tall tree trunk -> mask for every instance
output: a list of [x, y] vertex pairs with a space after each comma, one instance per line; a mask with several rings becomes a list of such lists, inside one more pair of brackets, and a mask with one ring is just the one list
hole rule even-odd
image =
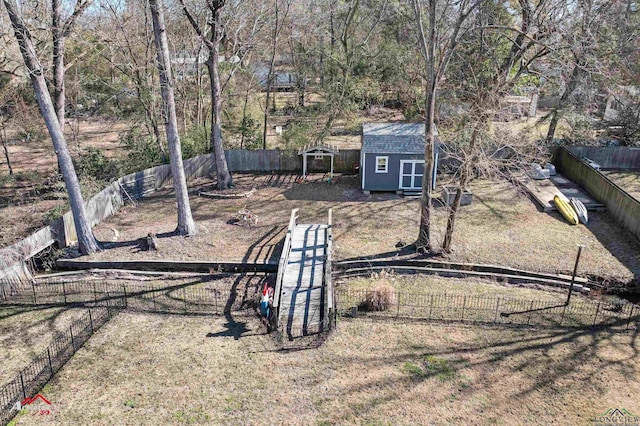
[[277, 49], [278, 35], [279, 16], [278, 0], [275, 0], [275, 23], [272, 42], [272, 48], [266, 84], [266, 90], [264, 110], [263, 129], [263, 149], [267, 149], [267, 134], [269, 111], [269, 106], [271, 91], [274, 75], [275, 58]]
[[229, 188], [233, 185], [233, 181], [227, 165], [227, 159], [224, 153], [224, 146], [222, 142], [222, 84], [220, 80], [220, 42], [222, 39], [223, 30], [220, 23], [220, 9], [218, 8], [213, 10], [211, 40], [207, 62], [207, 68], [209, 71], [209, 78], [211, 81], [211, 144], [213, 147], [213, 154], [216, 160], [216, 172], [218, 180], [218, 189], [224, 189]]
[[211, 115], [211, 131], [210, 142], [213, 148], [217, 171], [217, 187], [220, 189], [225, 189], [232, 186], [232, 177], [229, 171], [223, 146], [221, 122], [221, 113], [222, 103], [221, 92], [222, 88], [219, 71], [219, 52], [221, 40], [224, 36], [224, 30], [220, 18], [220, 12], [227, 0], [215, 0], [208, 2], [208, 7], [212, 14], [211, 18], [207, 20], [210, 30], [209, 38], [207, 38], [197, 21], [186, 6], [183, 0], [179, 0], [184, 13], [191, 25], [200, 37], [206, 46], [209, 52], [209, 56], [206, 62], [210, 80], [210, 84], [211, 104], [212, 108]]
[[248, 123], [247, 115], [248, 97], [249, 99], [250, 86], [246, 88], [243, 102], [242, 123], [241, 140], [240, 145], [240, 149], [244, 148], [245, 139], [247, 134], [247, 121]]
[[45, 80], [43, 70], [34, 48], [31, 36], [23, 21], [18, 8], [14, 0], [3, 0], [9, 15], [22, 56], [29, 73], [31, 82], [35, 92], [37, 102], [52, 140], [58, 159], [64, 179], [73, 215], [79, 245], [80, 253], [87, 254], [101, 250], [92, 232], [91, 225], [87, 217], [80, 187], [62, 130], [57, 119], [56, 113]]
[[[219, 71], [219, 51], [220, 39], [215, 28], [211, 35], [213, 44], [207, 63], [211, 85], [211, 98], [212, 102], [211, 121], [211, 144], [213, 149], [216, 162], [217, 176], [217, 185], [218, 189], [224, 189], [232, 187], [232, 177], [228, 169], [222, 140], [221, 115], [222, 104], [221, 91], [221, 83]], [[217, 21], [218, 17], [217, 10], [213, 22]], [[216, 28], [219, 26], [213, 24]]]
[[558, 103], [551, 113], [551, 118], [546, 140], [547, 144], [549, 144], [554, 140], [555, 133], [560, 117], [562, 109], [565, 107], [571, 95], [575, 90], [578, 84], [582, 74], [582, 66], [578, 61], [574, 66], [572, 73], [563, 93], [558, 102]]
[[61, 128], [64, 132], [65, 120], [65, 107], [66, 99], [64, 75], [65, 77], [64, 60], [64, 41], [63, 29], [61, 0], [52, 0], [52, 29], [51, 27], [53, 46], [53, 59], [53, 102], [57, 118]]
[[[470, 179], [471, 172], [470, 168], [473, 163], [475, 165], [476, 157], [474, 152], [476, 148], [479, 132], [477, 125], [473, 128], [469, 146], [470, 159], [464, 159], [460, 169], [461, 170], [459, 183], [456, 189], [456, 193], [453, 204], [450, 208], [445, 235], [442, 247], [445, 252], [450, 253], [451, 249], [453, 235], [455, 230], [455, 226], [463, 194]], [[480, 125], [483, 125], [486, 118], [483, 114], [481, 114]]]
[[181, 235], [193, 235], [197, 234], [197, 228], [192, 216], [181, 152], [181, 144], [179, 136], [172, 76], [170, 60], [170, 55], [166, 33], [163, 10], [161, 0], [149, 0], [154, 30], [154, 36], [157, 52], [157, 63], [160, 79], [161, 92], [165, 114], [165, 124], [170, 160], [170, 164], [176, 197], [178, 213], [178, 224], [175, 232]]
[[2, 143], [4, 155], [6, 160], [9, 172], [9, 175], [13, 175], [13, 171], [9, 155], [7, 144], [7, 140], [6, 131], [4, 123], [3, 122], [0, 126], [0, 139]]
[[436, 138], [435, 113], [438, 82], [436, 72], [436, 0], [430, 0], [429, 5], [429, 39], [426, 38], [422, 21], [421, 7], [418, 1], [414, 0], [414, 9], [422, 51], [425, 61], [426, 92], [425, 103], [425, 154], [424, 158], [425, 164], [422, 186], [422, 194], [420, 208], [420, 221], [418, 238], [416, 242], [416, 249], [430, 251], [432, 247], [431, 234], [432, 202], [432, 194], [434, 162], [434, 154]]

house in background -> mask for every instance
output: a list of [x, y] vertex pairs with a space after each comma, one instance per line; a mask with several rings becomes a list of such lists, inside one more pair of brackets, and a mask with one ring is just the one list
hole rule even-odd
[[[363, 123], [362, 142], [360, 165], [360, 174], [363, 192], [367, 195], [372, 191], [391, 191], [407, 193], [413, 193], [421, 191], [424, 172], [425, 128], [424, 123]], [[441, 144], [437, 142], [433, 153], [436, 166]], [[435, 174], [438, 167], [434, 167], [433, 182], [435, 186]]]

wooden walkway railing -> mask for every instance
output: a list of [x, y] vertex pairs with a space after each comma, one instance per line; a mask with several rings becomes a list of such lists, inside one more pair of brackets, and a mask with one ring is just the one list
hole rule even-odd
[[277, 331], [279, 326], [280, 301], [282, 293], [282, 284], [284, 276], [284, 272], [286, 267], [291, 249], [291, 240], [293, 232], [298, 221], [298, 209], [293, 209], [291, 212], [287, 233], [279, 262], [275, 287], [274, 292], [272, 325]]
[[331, 228], [332, 214], [330, 209], [328, 224], [298, 224], [298, 209], [292, 211], [286, 238], [278, 267], [274, 296], [271, 325], [281, 336], [285, 331], [290, 338], [302, 336], [330, 330], [333, 326], [336, 312], [334, 293], [332, 282], [332, 264], [331, 260], [332, 240]]

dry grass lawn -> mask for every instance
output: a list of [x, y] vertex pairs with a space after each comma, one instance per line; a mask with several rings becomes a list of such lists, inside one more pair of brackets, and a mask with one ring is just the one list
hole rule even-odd
[[53, 341], [57, 336], [68, 331], [70, 325], [86, 313], [86, 309], [76, 308], [48, 308], [44, 306], [28, 308], [0, 306], [0, 359], [0, 387], [11, 380], [37, 356], [41, 354]]
[[[342, 320], [327, 341], [315, 350], [278, 351], [272, 337], [264, 335], [253, 319], [243, 317], [231, 319], [216, 317], [193, 317], [122, 313], [98, 331], [42, 392], [52, 403], [54, 415], [21, 414], [15, 424], [43, 425], [94, 424], [105, 425], [246, 424], [318, 425], [323, 424], [490, 424], [585, 424], [611, 407], [625, 408], [633, 413], [640, 413], [640, 342], [637, 334], [580, 331], [561, 331], [361, 320]], [[245, 327], [241, 338], [233, 339], [228, 327]]]
[[[95, 235], [103, 241], [111, 241], [115, 228], [120, 238], [118, 246], [91, 256], [94, 260], [122, 259], [223, 260], [252, 262], [277, 261], [291, 208], [299, 208], [301, 223], [326, 222], [328, 208], [333, 208], [335, 258], [340, 259], [386, 254], [392, 256], [398, 252], [395, 246], [398, 241], [411, 242], [417, 237], [419, 201], [403, 198], [394, 194], [375, 194], [367, 198], [360, 190], [357, 177], [341, 176], [335, 184], [315, 181], [300, 185], [264, 186], [268, 176], [235, 174], [238, 188], [248, 189], [254, 186], [259, 190], [248, 198], [226, 200], [198, 197], [197, 190], [211, 187], [211, 182], [203, 179], [192, 184], [191, 203], [195, 219], [200, 227], [199, 235], [189, 238], [169, 236], [175, 227], [176, 212], [171, 189], [162, 190], [142, 201], [137, 208], [128, 205], [115, 215], [95, 227]], [[458, 261], [496, 264], [538, 271], [572, 273], [578, 243], [587, 245], [581, 260], [579, 274], [628, 282], [640, 276], [640, 245], [621, 229], [607, 213], [591, 213], [589, 226], [570, 226], [556, 213], [540, 213], [533, 202], [520, 194], [507, 182], [476, 181], [470, 186], [474, 194], [473, 204], [462, 208], [454, 238], [454, 252], [447, 258]], [[155, 252], [141, 252], [135, 241], [149, 232], [159, 233], [159, 250]], [[258, 215], [258, 225], [241, 226], [229, 223], [243, 207]], [[446, 225], [446, 209], [438, 206], [434, 223], [435, 241], [441, 241]]]
[[628, 171], [604, 171], [603, 173], [610, 179], [615, 183], [626, 191], [630, 195], [640, 201], [640, 172]]

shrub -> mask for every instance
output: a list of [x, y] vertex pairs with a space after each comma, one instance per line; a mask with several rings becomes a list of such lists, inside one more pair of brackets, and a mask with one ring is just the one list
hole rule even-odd
[[122, 172], [121, 164], [117, 161], [106, 157], [101, 150], [93, 147], [88, 147], [83, 150], [79, 158], [74, 159], [74, 166], [80, 179], [91, 178], [104, 182], [110, 182], [120, 176]]
[[191, 158], [203, 154], [207, 153], [209, 143], [208, 138], [208, 134], [206, 130], [203, 126], [199, 126], [195, 125], [188, 128], [184, 135], [181, 136], [181, 148], [183, 159]]
[[360, 308], [367, 311], [386, 311], [396, 305], [397, 298], [393, 287], [386, 285], [379, 285], [366, 294], [365, 300], [361, 303]]
[[145, 169], [159, 165], [168, 160], [163, 158], [158, 146], [151, 136], [147, 134], [138, 127], [135, 127], [130, 130], [122, 134], [120, 138], [120, 143], [126, 146], [128, 152], [124, 172], [133, 172]]

